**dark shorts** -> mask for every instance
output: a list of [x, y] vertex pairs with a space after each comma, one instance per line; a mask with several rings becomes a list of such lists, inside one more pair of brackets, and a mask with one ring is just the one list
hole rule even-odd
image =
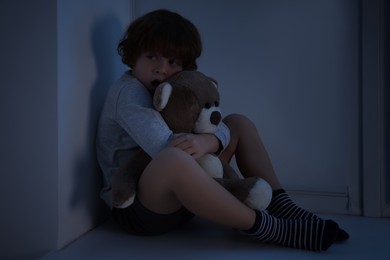
[[124, 229], [128, 232], [135, 235], [144, 236], [160, 235], [168, 232], [187, 222], [193, 218], [194, 214], [190, 212], [186, 209], [184, 207], [174, 213], [170, 214], [158, 214], [149, 210], [141, 204], [141, 203], [136, 196], [133, 204], [126, 208], [112, 208], [112, 215], [115, 221]]

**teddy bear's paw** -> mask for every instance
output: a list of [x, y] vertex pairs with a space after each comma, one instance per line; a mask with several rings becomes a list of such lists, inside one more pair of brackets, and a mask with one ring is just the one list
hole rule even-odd
[[260, 178], [259, 178], [250, 190], [245, 202], [248, 206], [254, 209], [259, 210], [261, 211], [266, 209], [270, 203], [272, 198], [272, 189], [270, 185], [264, 180]]
[[203, 169], [207, 172], [210, 177], [217, 178], [221, 178], [223, 175], [223, 168], [222, 164], [220, 160], [217, 156], [210, 154], [206, 154], [200, 158], [197, 159], [197, 161]]

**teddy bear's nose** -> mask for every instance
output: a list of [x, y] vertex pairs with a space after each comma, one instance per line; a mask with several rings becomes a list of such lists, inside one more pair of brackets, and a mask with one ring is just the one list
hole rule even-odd
[[213, 113], [212, 111], [210, 118], [210, 122], [215, 125], [218, 125], [221, 120], [221, 113], [218, 111], [214, 111]]

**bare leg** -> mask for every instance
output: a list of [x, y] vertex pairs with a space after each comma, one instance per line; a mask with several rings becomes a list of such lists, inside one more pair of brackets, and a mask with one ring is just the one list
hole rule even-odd
[[[176, 148], [166, 148], [156, 156], [146, 168], [141, 176], [138, 185], [139, 190], [138, 197], [142, 204], [152, 211], [162, 214], [169, 214], [177, 211], [183, 206], [195, 214], [205, 218], [216, 223], [240, 230], [249, 235], [261, 241], [286, 246], [318, 251], [325, 250], [333, 243], [337, 228], [337, 224], [331, 221], [315, 220], [290, 220], [278, 219], [264, 212], [256, 211], [249, 208], [232, 195], [206, 173], [190, 155]], [[299, 241], [308, 241], [303, 243]]]
[[[224, 123], [229, 127], [231, 135], [231, 140], [227, 148], [222, 153], [220, 156], [221, 161], [229, 162], [234, 154], [236, 157], [237, 165], [241, 173], [244, 177], [257, 176], [267, 181], [271, 186], [274, 192], [272, 201], [268, 209], [269, 214], [279, 218], [288, 219], [318, 219], [318, 216], [298, 206], [292, 201], [287, 193], [283, 190], [274, 170], [268, 154], [261, 140], [255, 125], [247, 118], [241, 115], [236, 114], [232, 114], [223, 119]], [[347, 232], [341, 229], [340, 229], [338, 233], [337, 241], [342, 241], [346, 240], [350, 237]]]
[[220, 156], [221, 160], [228, 163], [235, 154], [236, 157], [237, 165], [242, 175], [245, 177], [257, 176], [262, 178], [270, 184], [273, 190], [277, 190], [281, 188], [281, 185], [276, 175], [268, 154], [261, 140], [255, 125], [247, 118], [241, 115], [233, 114], [224, 118], [223, 122], [230, 128], [231, 140], [227, 148], [222, 153]]
[[144, 206], [157, 213], [164, 214], [169, 214], [175, 212], [183, 205], [189, 210], [195, 214], [203, 217], [217, 223], [241, 230], [245, 230], [251, 228], [255, 221], [256, 213], [241, 202], [205, 173], [192, 157], [180, 150], [175, 148], [167, 148], [152, 160], [143, 173], [139, 182], [139, 199]]

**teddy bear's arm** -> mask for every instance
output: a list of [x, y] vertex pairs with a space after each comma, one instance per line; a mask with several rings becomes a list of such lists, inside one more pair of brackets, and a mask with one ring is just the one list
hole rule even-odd
[[139, 178], [145, 168], [151, 161], [151, 157], [145, 152], [140, 148], [139, 151], [124, 164], [124, 166], [119, 169], [118, 172], [113, 175], [112, 180], [112, 203], [114, 207], [120, 208], [124, 208], [132, 204], [134, 200], [138, 183]]
[[223, 168], [223, 177], [229, 179], [236, 179], [240, 178], [239, 174], [227, 163], [223, 161], [221, 161]]

